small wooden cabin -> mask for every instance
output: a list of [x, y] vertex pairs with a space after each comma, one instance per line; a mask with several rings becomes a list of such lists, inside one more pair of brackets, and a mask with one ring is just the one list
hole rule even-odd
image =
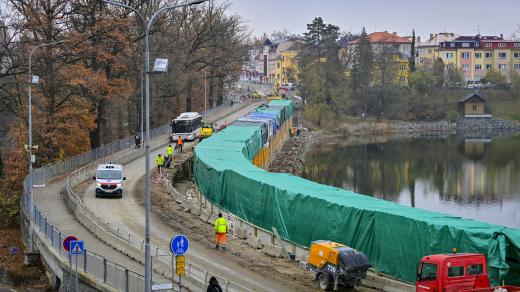
[[459, 114], [464, 117], [481, 118], [490, 118], [491, 114], [488, 107], [487, 101], [483, 95], [479, 93], [473, 93], [467, 95], [461, 99], [458, 103]]

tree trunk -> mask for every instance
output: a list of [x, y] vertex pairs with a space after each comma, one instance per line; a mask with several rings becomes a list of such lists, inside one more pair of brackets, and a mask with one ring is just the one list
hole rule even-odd
[[190, 76], [188, 79], [187, 87], [186, 104], [186, 112], [191, 112], [192, 110], [192, 98], [193, 84], [193, 80]]
[[93, 149], [97, 148], [101, 146], [101, 128], [103, 123], [104, 117], [104, 101], [102, 100], [101, 99], [97, 106], [97, 115], [95, 120], [96, 126], [94, 130], [89, 133], [90, 137], [90, 141], [91, 149]]

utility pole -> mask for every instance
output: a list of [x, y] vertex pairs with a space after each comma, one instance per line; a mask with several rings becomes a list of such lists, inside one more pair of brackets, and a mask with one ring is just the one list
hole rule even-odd
[[30, 221], [29, 232], [30, 238], [29, 247], [31, 251], [34, 251], [33, 241], [34, 225], [34, 207], [33, 184], [33, 156], [32, 152], [33, 148], [32, 125], [32, 83], [37, 84], [38, 80], [33, 79], [32, 72], [32, 57], [35, 50], [45, 46], [49, 46], [54, 45], [65, 42], [62, 40], [38, 45], [32, 48], [29, 55], [28, 68], [29, 77], [28, 92], [28, 142], [29, 164], [29, 179], [28, 183], [29, 201], [29, 217]]

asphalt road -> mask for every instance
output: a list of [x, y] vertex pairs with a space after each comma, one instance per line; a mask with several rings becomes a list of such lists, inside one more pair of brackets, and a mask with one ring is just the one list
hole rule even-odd
[[[95, 187], [94, 183], [88, 186], [83, 195], [83, 200], [87, 206], [99, 216], [137, 236], [144, 237], [145, 220], [145, 210], [138, 202], [135, 192], [137, 180], [144, 174], [144, 156], [124, 166], [124, 174], [127, 178], [124, 188], [124, 194], [122, 199], [95, 199]], [[246, 269], [224, 255], [195, 242], [190, 242], [190, 249], [187, 255], [187, 259], [215, 274], [246, 287], [261, 291], [291, 291], [282, 284]], [[151, 227], [152, 243], [168, 251], [169, 241], [176, 232], [164, 223], [156, 216], [152, 214], [151, 221]], [[250, 111], [253, 107], [248, 107], [217, 121], [219, 125], [223, 123], [228, 124]], [[160, 152], [164, 154], [165, 148], [151, 153], [153, 158]], [[193, 147], [195, 143], [185, 143], [185, 148]]]

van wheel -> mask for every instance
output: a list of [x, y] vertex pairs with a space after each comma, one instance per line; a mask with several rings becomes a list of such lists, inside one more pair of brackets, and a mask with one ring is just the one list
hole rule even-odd
[[318, 276], [317, 282], [319, 290], [320, 289], [326, 291], [330, 290], [331, 286], [331, 280], [329, 275], [325, 273], [320, 273]]

